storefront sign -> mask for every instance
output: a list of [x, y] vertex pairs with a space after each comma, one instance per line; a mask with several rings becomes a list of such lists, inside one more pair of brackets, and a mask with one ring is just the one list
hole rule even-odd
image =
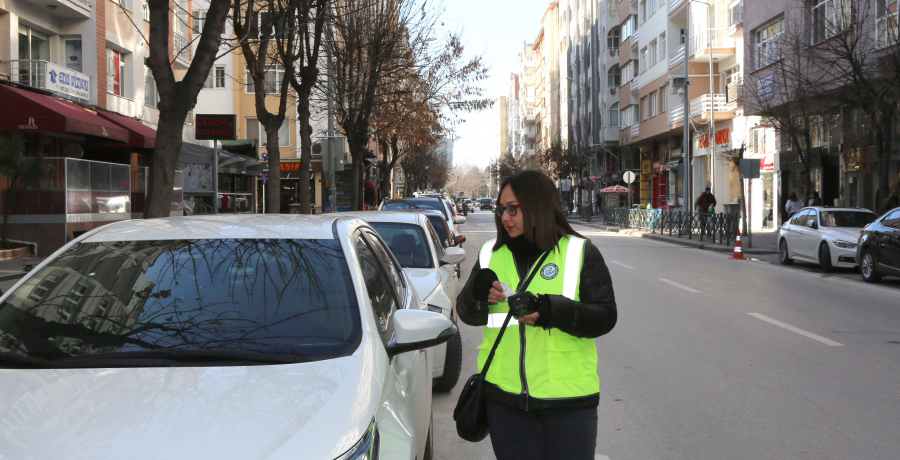
[[280, 163], [279, 168], [280, 172], [297, 172], [301, 171], [300, 164], [301, 163]]
[[651, 168], [651, 160], [647, 160], [642, 162], [642, 166], [641, 173], [644, 174], [650, 174]]
[[236, 140], [236, 115], [232, 114], [196, 114], [195, 133], [196, 140]]
[[47, 90], [65, 95], [87, 100], [90, 100], [90, 90], [91, 86], [90, 77], [73, 70], [47, 62], [45, 73], [45, 85]]
[[[730, 131], [728, 128], [717, 131], [715, 135], [715, 145], [721, 145], [730, 143]], [[704, 134], [699, 136], [698, 145], [699, 148], [705, 148], [709, 147], [709, 134]]]

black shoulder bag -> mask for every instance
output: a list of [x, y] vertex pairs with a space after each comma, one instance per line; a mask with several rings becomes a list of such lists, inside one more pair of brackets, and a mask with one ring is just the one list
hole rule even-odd
[[[506, 317], [484, 365], [481, 373], [475, 373], [468, 379], [462, 390], [453, 414], [456, 425], [458, 435], [465, 440], [472, 442], [478, 442], [484, 439], [489, 432], [484, 394], [484, 380], [495, 354], [497, 348], [512, 317], [512, 309]], [[525, 280], [520, 282], [516, 292], [522, 292], [528, 285], [539, 270], [541, 265], [547, 257], [549, 253], [544, 253]]]

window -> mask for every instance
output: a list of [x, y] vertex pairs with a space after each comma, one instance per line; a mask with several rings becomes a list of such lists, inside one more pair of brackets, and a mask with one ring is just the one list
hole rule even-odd
[[617, 27], [613, 27], [609, 32], [607, 36], [607, 48], [610, 49], [618, 48], [620, 43], [620, 29]]
[[147, 0], [143, 0], [142, 3], [142, 16], [144, 20], [149, 21], [149, 9], [148, 2]]
[[663, 85], [659, 91], [659, 112], [662, 113], [667, 110], [667, 92], [668, 88], [667, 85]]
[[[642, 23], [647, 20], [648, 15], [647, 12], [647, 0], [642, 0], [639, 5], [640, 22]], [[655, 0], [650, 0], [653, 1]]]
[[126, 93], [125, 88], [127, 79], [125, 73], [125, 55], [114, 49], [107, 48], [107, 92], [124, 98]]
[[664, 31], [663, 33], [659, 35], [658, 42], [659, 43], [658, 48], [658, 62], [666, 62], [667, 53], [666, 34]]
[[391, 316], [398, 306], [398, 302], [388, 279], [385, 268], [379, 261], [374, 252], [362, 237], [358, 234], [356, 244], [357, 256], [363, 276], [363, 280], [377, 325], [382, 333], [387, 332]]
[[[284, 78], [284, 67], [280, 64], [272, 64], [265, 73], [265, 87], [267, 93], [278, 93], [280, 89], [281, 83]], [[249, 73], [249, 69], [245, 69], [245, 82], [247, 90], [247, 93], [254, 93], [255, 89], [253, 80]]]
[[816, 44], [835, 35], [843, 30], [848, 26], [851, 19], [851, 0], [813, 0], [811, 23], [812, 27], [811, 36], [811, 43]]
[[649, 64], [647, 68], [651, 67], [655, 65], [657, 61], [657, 42], [658, 41], [654, 40], [650, 42], [648, 48], [649, 60]]
[[203, 30], [205, 24], [207, 12], [205, 11], [194, 10], [193, 13], [193, 32], [196, 34], [201, 34]]
[[158, 99], [158, 94], [154, 78], [149, 67], [145, 66], [144, 79], [144, 105], [151, 107], [157, 107]]
[[782, 38], [784, 30], [784, 18], [775, 21], [763, 27], [755, 33], [755, 58], [756, 68], [759, 69], [779, 60], [782, 58]]
[[[431, 247], [423, 230], [419, 225], [395, 223], [373, 222], [372, 226], [387, 244], [396, 259], [403, 267], [416, 268], [436, 268], [431, 253]], [[436, 235], [433, 240], [438, 241]]]
[[617, 65], [613, 65], [608, 72], [608, 86], [612, 88], [617, 88], [621, 86], [622, 82], [621, 70]]
[[[279, 142], [279, 147], [290, 147], [290, 120], [286, 118], [280, 127], [278, 132]], [[267, 146], [267, 136], [261, 124], [257, 123], [257, 126], [259, 126], [259, 137], [261, 146]]]
[[658, 115], [658, 93], [654, 91], [649, 94], [650, 112], [651, 117]]
[[[640, 61], [639, 68], [640, 72], [643, 72], [647, 67], [647, 57], [648, 51], [646, 47], [645, 47], [641, 49], [640, 54]], [[637, 68], [635, 74], [639, 74], [638, 69]]]
[[811, 210], [805, 210], [800, 212], [793, 217], [790, 222], [791, 225], [805, 225], [805, 224]]
[[611, 107], [609, 113], [609, 126], [614, 127], [619, 127], [619, 114], [618, 103], [614, 103]]
[[211, 70], [204, 84], [203, 88], [225, 88], [225, 66], [214, 66]]
[[897, 0], [878, 0], [876, 3], [876, 26], [875, 30], [876, 40], [876, 46], [883, 47], [900, 42], [900, 27], [898, 27], [898, 13], [895, 7], [892, 13], [891, 8], [895, 5]]
[[640, 99], [640, 121], [644, 121], [647, 120], [648, 116], [648, 98], [645, 96]]
[[731, 27], [741, 23], [742, 21], [743, 0], [735, 0], [730, 3], [729, 9], [729, 27]]
[[245, 138], [248, 140], [255, 140], [259, 141], [260, 137], [260, 124], [256, 118], [245, 118]]
[[117, 3], [121, 6], [128, 11], [133, 11], [132, 0], [111, 0], [115, 3]]

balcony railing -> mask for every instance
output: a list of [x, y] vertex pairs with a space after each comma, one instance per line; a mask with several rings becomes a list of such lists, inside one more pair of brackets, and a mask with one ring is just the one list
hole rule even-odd
[[191, 61], [192, 57], [192, 52], [190, 44], [190, 40], [178, 33], [176, 31], [173, 35], [173, 52], [177, 58], [181, 59], [185, 61]]
[[631, 35], [632, 44], [637, 44], [639, 41], [639, 29], [638, 31], [637, 29], [633, 31]]
[[668, 13], [669, 12], [670, 13], [674, 12], [677, 8], [683, 4], [685, 0], [670, 0]]
[[634, 138], [639, 136], [639, 124], [635, 123], [637, 124], [633, 124], [630, 128], [630, 137]]
[[880, 48], [896, 44], [900, 41], [900, 27], [898, 27], [898, 12], [894, 12], [877, 19], [875, 32], [876, 38], [876, 46]]
[[684, 121], [684, 107], [682, 103], [676, 106], [671, 108], [668, 110], [669, 116], [669, 123], [672, 124], [680, 123]]
[[669, 69], [673, 68], [684, 61], [685, 45], [681, 45], [680, 47], [672, 51], [669, 55]]
[[713, 108], [715, 112], [726, 112], [730, 111], [726, 106], [726, 94], [705, 94], [690, 101], [690, 117], [702, 117], [709, 113]]
[[[735, 48], [735, 40], [729, 37], [726, 29], [701, 29], [691, 36], [690, 43], [690, 55], [694, 55], [703, 50], [705, 50], [712, 46], [712, 48]], [[710, 41], [710, 34], [711, 36], [711, 44]]]
[[[82, 101], [87, 100], [69, 93], [76, 91], [72, 88], [78, 88], [82, 93], [87, 94], [90, 88], [90, 77], [65, 68], [69, 80], [75, 80], [68, 84], [62, 84], [61, 76], [48, 85], [48, 70], [54, 70], [54, 66], [60, 69], [58, 73], [63, 71], [63, 67], [44, 60], [11, 60], [9, 61], [0, 61], [0, 79], [6, 79], [19, 84], [53, 92], [61, 97], [76, 101]], [[76, 86], [75, 81], [81, 82]]]
[[727, 109], [731, 110], [735, 110], [742, 106], [742, 96], [743, 86], [740, 82], [738, 83], [734, 83], [727, 85], [726, 90]]

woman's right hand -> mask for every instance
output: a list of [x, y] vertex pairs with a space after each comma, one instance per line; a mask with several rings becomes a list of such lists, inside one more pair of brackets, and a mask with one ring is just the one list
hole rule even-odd
[[492, 303], [497, 303], [506, 299], [506, 297], [503, 293], [502, 287], [499, 281], [494, 281], [488, 295], [488, 302], [494, 304]]

